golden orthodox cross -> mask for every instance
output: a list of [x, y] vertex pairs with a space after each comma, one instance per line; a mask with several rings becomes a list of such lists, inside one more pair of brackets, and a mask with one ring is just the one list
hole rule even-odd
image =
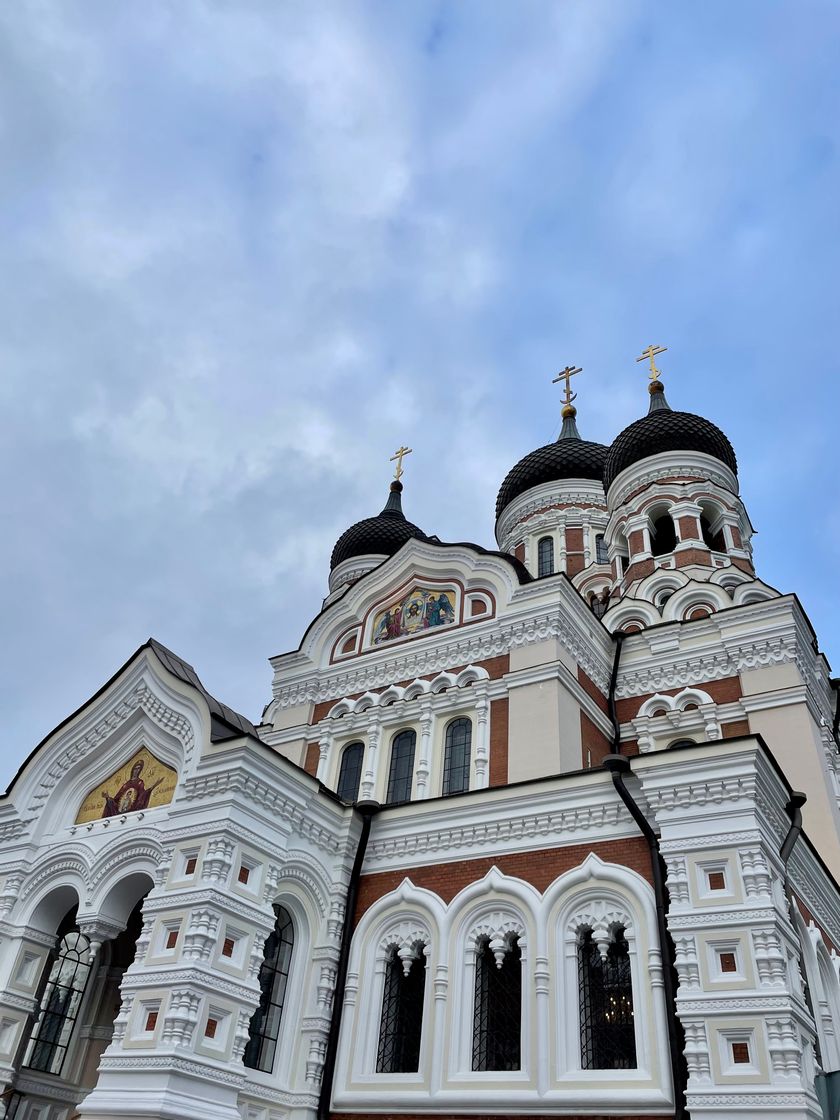
[[582, 367], [575, 367], [567, 366], [564, 370], [559, 373], [557, 377], [553, 379], [552, 384], [565, 381], [564, 395], [564, 405], [568, 407], [572, 402], [576, 398], [577, 394], [571, 392], [570, 383], [570, 378], [582, 372]]
[[402, 445], [388, 461], [396, 461], [397, 465], [394, 477], [398, 482], [404, 472], [402, 466], [402, 462], [405, 455], [412, 453], [412, 449]]
[[652, 381], [659, 377], [661, 372], [656, 368], [655, 361], [655, 357], [668, 349], [664, 347], [649, 345], [636, 360], [638, 362], [648, 360], [650, 365], [650, 371], [649, 376]]

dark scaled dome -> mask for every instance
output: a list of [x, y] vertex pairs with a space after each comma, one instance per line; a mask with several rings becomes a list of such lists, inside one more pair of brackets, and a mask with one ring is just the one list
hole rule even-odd
[[608, 450], [606, 446], [581, 439], [578, 433], [574, 417], [574, 408], [566, 414], [559, 438], [554, 442], [534, 450], [519, 461], [509, 472], [503, 482], [496, 501], [496, 513], [497, 519], [507, 505], [524, 492], [543, 483], [572, 478], [602, 480], [605, 461]]
[[631, 424], [618, 435], [609, 449], [604, 469], [604, 486], [607, 491], [622, 471], [633, 464], [656, 454], [672, 451], [694, 451], [704, 453], [717, 459], [737, 474], [737, 461], [732, 445], [724, 433], [709, 420], [691, 413], [671, 410], [665, 399], [662, 383], [655, 381], [650, 384], [651, 404], [648, 414]]
[[344, 561], [353, 557], [372, 554], [390, 557], [396, 553], [407, 540], [414, 538], [422, 540], [428, 539], [421, 529], [406, 519], [402, 511], [400, 495], [403, 488], [399, 481], [393, 481], [391, 485], [389, 497], [385, 507], [379, 515], [359, 521], [344, 532], [335, 545], [331, 556], [330, 567], [331, 571]]

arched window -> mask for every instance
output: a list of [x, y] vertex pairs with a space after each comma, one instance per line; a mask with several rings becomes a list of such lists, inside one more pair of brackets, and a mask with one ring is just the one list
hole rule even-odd
[[583, 1069], [622, 1069], [637, 1068], [630, 961], [624, 929], [620, 927], [615, 930], [604, 955], [603, 945], [596, 942], [590, 929], [582, 931], [578, 947], [579, 995], [581, 1038], [581, 1060]]
[[420, 945], [415, 948], [415, 955], [404, 962], [400, 959], [396, 947], [392, 949], [386, 966], [376, 1070], [385, 1073], [417, 1072], [419, 1064], [425, 985], [425, 959]]
[[294, 940], [294, 931], [291, 916], [284, 907], [274, 904], [275, 926], [265, 942], [263, 962], [259, 972], [260, 998], [258, 1006], [251, 1018], [249, 1026], [249, 1040], [244, 1051], [243, 1062], [245, 1066], [267, 1072], [272, 1072], [277, 1047], [287, 988]]
[[673, 552], [677, 545], [675, 527], [672, 517], [667, 512], [658, 516], [652, 523], [650, 528], [651, 548], [653, 556], [660, 556]]
[[609, 564], [609, 552], [605, 540], [604, 534], [597, 534], [595, 538], [596, 560], [596, 564]]
[[416, 732], [411, 728], [398, 733], [393, 739], [388, 782], [386, 797], [386, 804], [395, 804], [410, 800], [414, 765], [414, 759], [416, 740]]
[[479, 942], [476, 958], [472, 1069], [478, 1071], [493, 1070], [504, 1071], [521, 1069], [521, 1018], [522, 1002], [521, 953], [518, 938], [513, 937], [499, 961], [487, 938]]
[[57, 955], [52, 965], [40, 1004], [40, 1013], [29, 1043], [24, 1065], [35, 1070], [60, 1075], [91, 971], [90, 940], [75, 928], [60, 937], [57, 947]]
[[469, 790], [471, 742], [472, 723], [468, 718], [459, 718], [450, 722], [446, 728], [443, 776], [443, 796]]
[[542, 537], [538, 543], [538, 577], [541, 577], [553, 574], [554, 570], [554, 544], [551, 537]]
[[347, 745], [342, 754], [337, 787], [337, 794], [346, 801], [355, 801], [358, 796], [363, 763], [364, 745], [360, 740]]

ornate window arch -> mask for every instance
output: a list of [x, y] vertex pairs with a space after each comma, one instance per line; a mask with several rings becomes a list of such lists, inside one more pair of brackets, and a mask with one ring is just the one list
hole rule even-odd
[[584, 1069], [623, 1069], [636, 1067], [636, 1050], [630, 958], [625, 927], [615, 922], [607, 931], [595, 931], [586, 925], [578, 930], [578, 993], [581, 1035], [581, 1064]]

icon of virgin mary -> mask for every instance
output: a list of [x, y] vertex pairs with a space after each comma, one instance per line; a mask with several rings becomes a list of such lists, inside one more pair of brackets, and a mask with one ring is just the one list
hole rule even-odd
[[134, 763], [131, 769], [130, 776], [122, 785], [112, 797], [106, 790], [101, 793], [106, 800], [102, 817], [110, 817], [147, 808], [153, 791], [164, 778], [160, 778], [147, 788], [140, 776], [145, 764], [142, 759]]

